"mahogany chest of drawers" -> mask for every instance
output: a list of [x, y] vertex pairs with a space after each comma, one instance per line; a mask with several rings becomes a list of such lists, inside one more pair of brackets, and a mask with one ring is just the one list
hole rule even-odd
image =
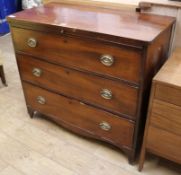
[[19, 69], [28, 110], [31, 117], [35, 111], [45, 115], [59, 124], [79, 134], [108, 142], [120, 148], [127, 153], [130, 161], [133, 161], [138, 147], [142, 137], [142, 129], [144, 125], [148, 95], [151, 80], [154, 75], [167, 58], [172, 29], [175, 19], [170, 17], [164, 17], [151, 15], [141, 14], [134, 12], [121, 11], [92, 7], [54, 3], [49, 4], [17, 13], [8, 17], [9, 21]]
[[140, 172], [142, 170], [146, 152], [150, 152], [154, 154], [173, 161], [181, 164], [181, 49], [177, 49], [171, 57], [165, 64], [154, 78], [153, 80], [152, 91], [150, 101], [147, 121], [141, 155], [139, 168]]

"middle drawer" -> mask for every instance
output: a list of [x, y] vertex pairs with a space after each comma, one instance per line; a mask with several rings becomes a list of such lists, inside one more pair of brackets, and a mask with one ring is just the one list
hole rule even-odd
[[30, 57], [31, 56], [17, 54], [17, 60], [22, 79], [45, 88], [49, 89], [53, 91], [82, 101], [96, 106], [117, 114], [125, 114], [128, 118], [135, 119], [137, 109], [138, 93], [138, 89], [127, 85], [120, 82], [107, 79], [93, 75], [84, 73], [52, 64]]

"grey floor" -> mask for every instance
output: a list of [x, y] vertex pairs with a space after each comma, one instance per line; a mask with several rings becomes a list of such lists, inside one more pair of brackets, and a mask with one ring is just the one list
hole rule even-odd
[[73, 134], [46, 120], [40, 118], [30, 119], [27, 113], [22, 90], [11, 41], [10, 35], [0, 37], [0, 49], [3, 53], [5, 71], [8, 83], [8, 87], [4, 87], [0, 81], [0, 175], [136, 175], [140, 174], [147, 175], [181, 175], [180, 166], [168, 161], [152, 156], [147, 157], [144, 169], [142, 173], [137, 172], [137, 163], [134, 167], [129, 165], [126, 157], [122, 152], [107, 144], [102, 143], [86, 139]]

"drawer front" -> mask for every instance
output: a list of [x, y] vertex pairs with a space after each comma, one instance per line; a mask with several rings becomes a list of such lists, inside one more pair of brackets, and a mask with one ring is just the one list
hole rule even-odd
[[132, 146], [132, 142], [134, 129], [134, 123], [130, 122], [127, 120], [116, 116], [110, 113], [103, 111], [82, 103], [78, 101], [61, 96], [31, 85], [27, 83], [23, 83], [23, 86], [27, 103], [30, 106], [34, 109], [40, 112], [49, 116], [57, 121], [61, 124], [67, 124], [75, 128], [79, 128], [84, 132], [92, 135], [93, 136], [112, 143], [116, 145], [122, 145], [130, 147]]
[[181, 106], [181, 90], [179, 89], [178, 89], [171, 87], [168, 86], [163, 84], [157, 84], [156, 87], [155, 98], [156, 98], [163, 101], [174, 104], [180, 106]]
[[[138, 90], [134, 88], [118, 82], [88, 74], [84, 73], [52, 64], [41, 61], [28, 56], [22, 55], [17, 55], [17, 59], [22, 79], [31, 82], [35, 84], [46, 88], [65, 95], [76, 98], [79, 100], [87, 102], [98, 106], [107, 110], [114, 111], [115, 113], [128, 115], [132, 118], [135, 118], [137, 106]], [[39, 69], [40, 75], [36, 74]]]
[[181, 136], [181, 107], [171, 104], [162, 101], [156, 100], [154, 100], [153, 103], [152, 109], [152, 113], [150, 119], [151, 124], [158, 127], [166, 130], [173, 133], [177, 134]]
[[141, 51], [130, 47], [114, 45], [107, 42], [103, 42], [89, 39], [75, 37], [71, 37], [64, 35], [57, 35], [28, 30], [17, 28], [12, 28], [12, 32], [15, 46], [16, 49], [47, 60], [64, 65], [81, 69], [99, 74], [129, 81], [136, 83], [140, 83], [141, 61]]
[[148, 130], [147, 140], [146, 147], [151, 151], [163, 157], [173, 161], [176, 161], [177, 163], [181, 163], [181, 137], [179, 136], [164, 130], [163, 130], [153, 127], [150, 126]]

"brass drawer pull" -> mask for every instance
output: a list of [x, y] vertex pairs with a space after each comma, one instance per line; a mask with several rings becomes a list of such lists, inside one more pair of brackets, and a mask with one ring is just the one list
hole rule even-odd
[[29, 38], [27, 42], [28, 46], [32, 48], [35, 48], [37, 45], [37, 40], [34, 38]]
[[112, 92], [110, 90], [106, 89], [102, 89], [100, 92], [101, 97], [105, 99], [109, 99], [108, 100], [112, 99]]
[[99, 125], [102, 130], [107, 131], [111, 130], [111, 125], [108, 123], [103, 121], [103, 123], [102, 121]]
[[44, 105], [46, 102], [45, 98], [41, 96], [38, 96], [37, 98], [37, 102], [42, 105]]
[[100, 58], [101, 63], [104, 65], [109, 67], [110, 65], [111, 67], [114, 62], [114, 58], [110, 55], [102, 55]]
[[32, 73], [34, 76], [39, 77], [42, 75], [42, 70], [38, 68], [33, 68]]

